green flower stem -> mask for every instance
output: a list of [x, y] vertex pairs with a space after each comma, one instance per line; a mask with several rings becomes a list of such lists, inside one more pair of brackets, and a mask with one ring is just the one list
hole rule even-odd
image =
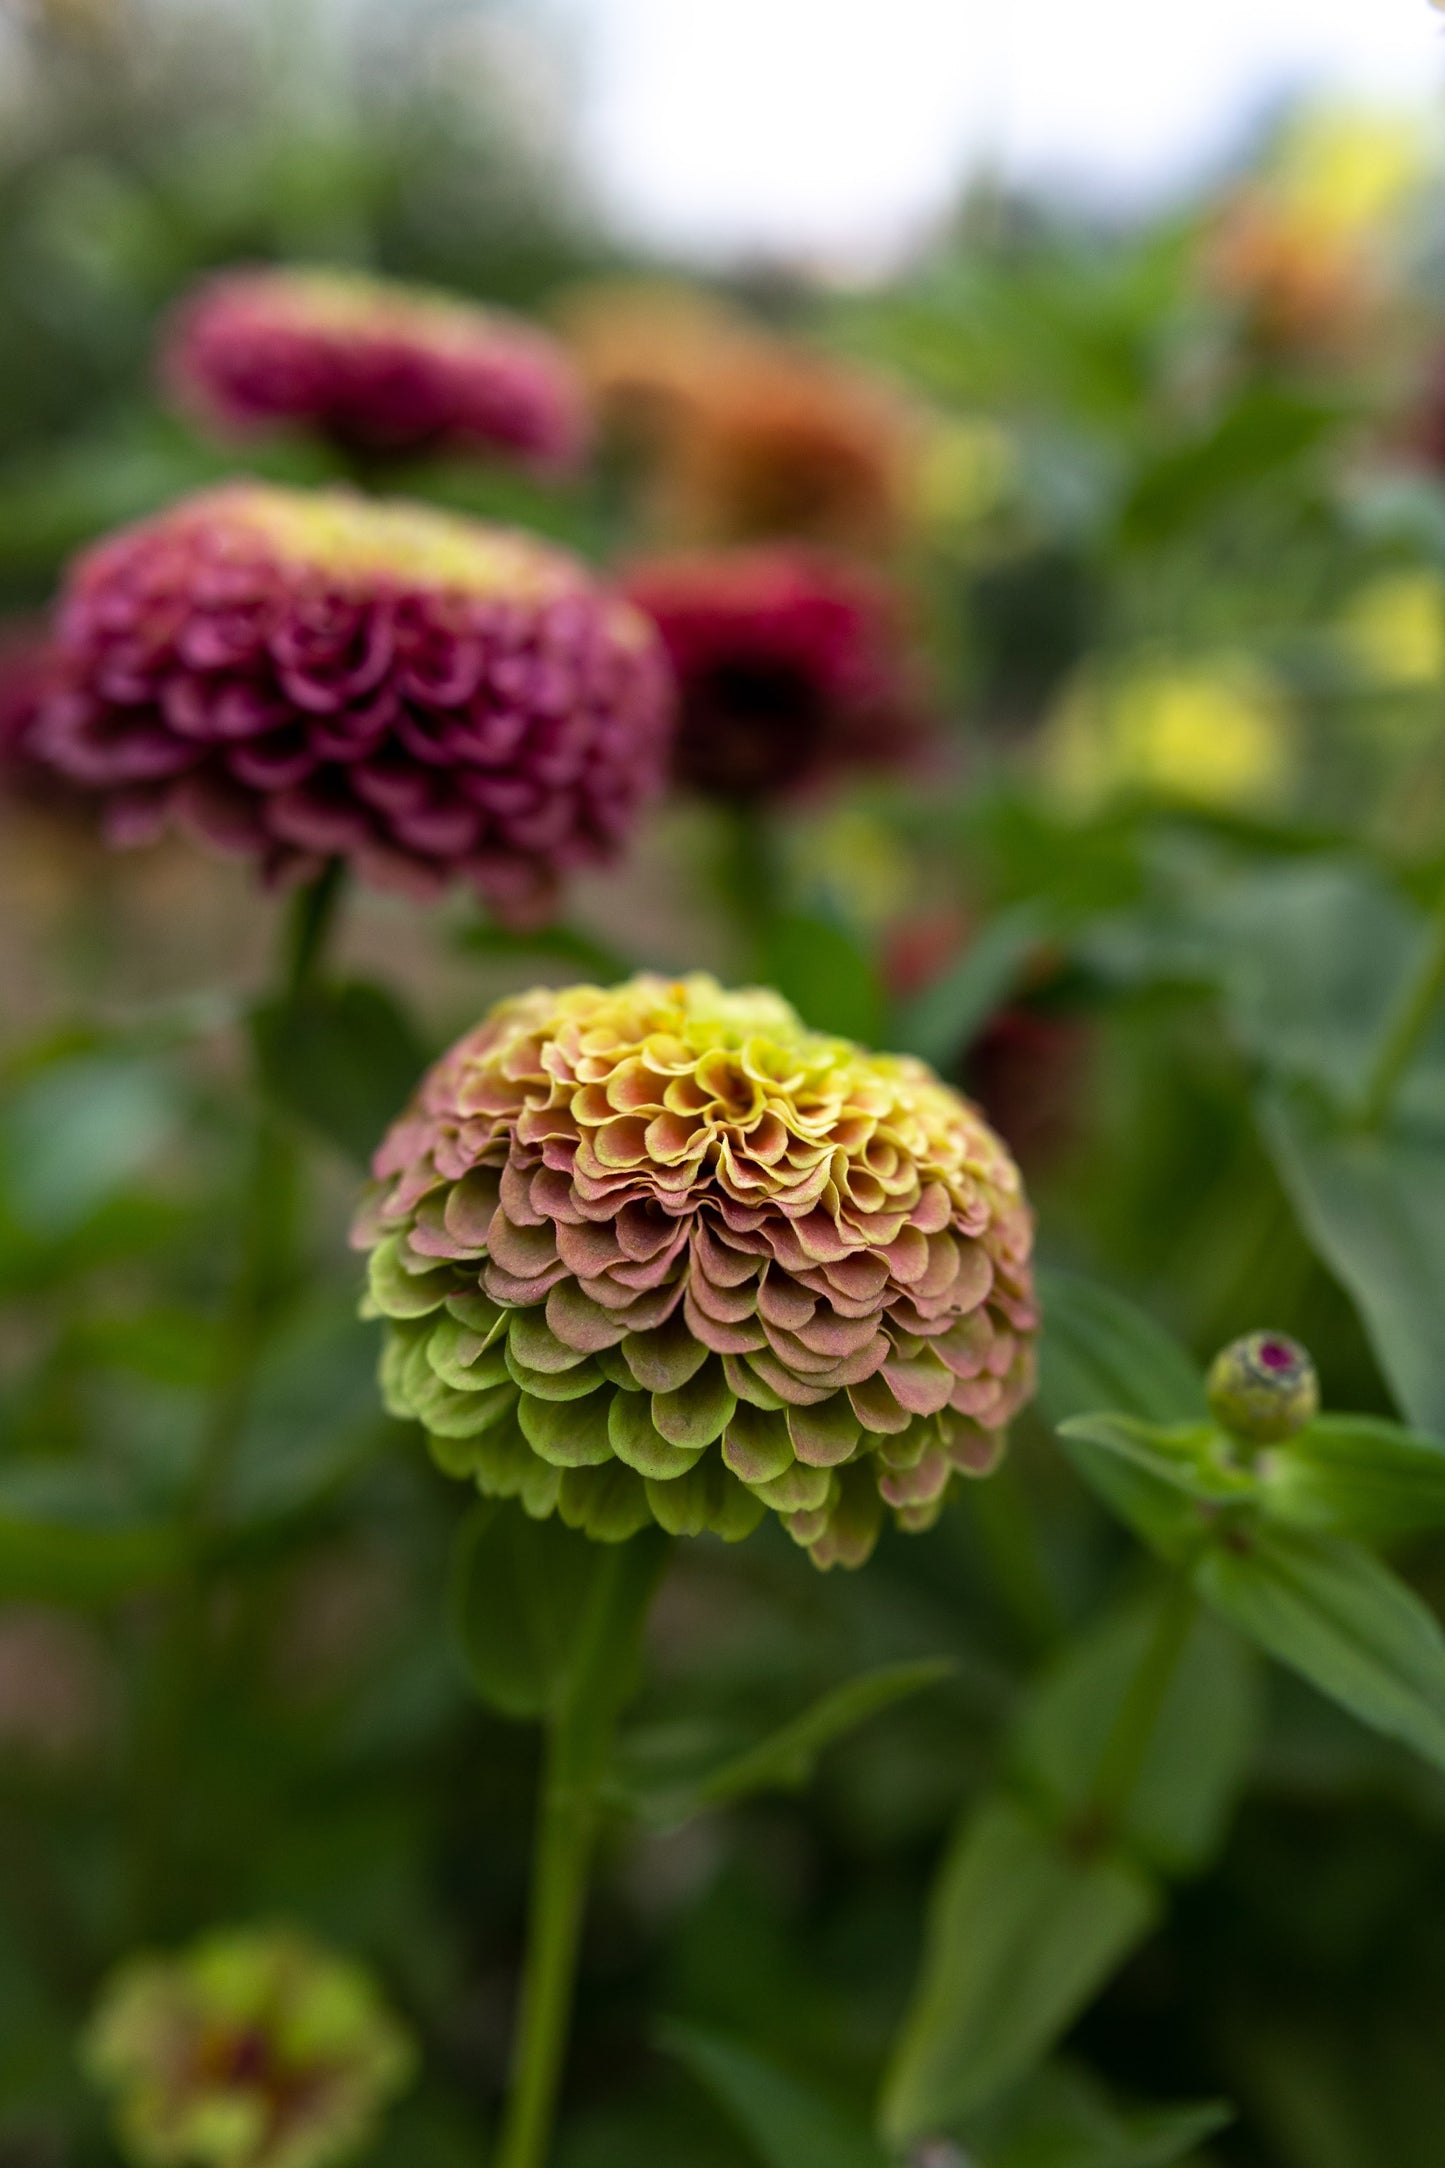
[[1197, 1601], [1190, 1578], [1183, 1571], [1173, 1576], [1153, 1630], [1127, 1691], [1100, 1758], [1085, 1819], [1091, 1828], [1113, 1834], [1118, 1828], [1140, 1780], [1170, 1688], [1197, 1615]]
[[778, 910], [781, 878], [777, 841], [767, 810], [748, 799], [725, 803], [719, 809], [722, 826], [718, 881], [743, 943], [743, 972], [750, 975], [763, 969], [767, 929]]
[[[216, 1354], [190, 1481], [182, 1503], [179, 1554], [138, 1722], [130, 1903], [134, 1932], [154, 1931], [170, 1887], [167, 1866], [176, 1819], [186, 1737], [197, 1698], [204, 1645], [205, 1556], [250, 1410], [255, 1372], [273, 1317], [292, 1280], [300, 1170], [296, 1142], [285, 1120], [260, 1096], [246, 1173], [237, 1265], [218, 1327]], [[284, 918], [275, 978], [284, 1001], [298, 1002], [315, 981], [342, 887], [342, 862], [332, 860], [313, 883], [297, 891]]]
[[548, 1721], [520, 2006], [507, 2105], [493, 2168], [546, 2168], [574, 1998], [577, 1963], [591, 1868], [602, 1808], [602, 1793], [616, 1722], [630, 1691], [648, 1609], [669, 1549], [666, 1539], [649, 1531], [602, 1554], [576, 1661]]
[[1438, 900], [1415, 969], [1379, 1046], [1361, 1101], [1360, 1116], [1364, 1128], [1379, 1129], [1389, 1111], [1395, 1093], [1445, 995], [1445, 890]]

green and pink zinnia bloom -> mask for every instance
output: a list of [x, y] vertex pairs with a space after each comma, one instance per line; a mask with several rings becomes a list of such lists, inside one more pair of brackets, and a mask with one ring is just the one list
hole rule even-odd
[[1001, 1452], [1005, 1425], [1031, 1393], [1037, 1316], [1030, 1265], [1032, 1224], [1016, 1165], [979, 1113], [920, 1064], [807, 1031], [780, 996], [761, 990], [731, 993], [700, 974], [676, 982], [644, 975], [613, 989], [538, 990], [503, 1001], [434, 1067], [380, 1149], [356, 1240], [371, 1251], [371, 1310], [388, 1320], [382, 1379], [390, 1408], [423, 1424], [444, 1469], [605, 1540], [621, 1540], [652, 1520], [670, 1532], [745, 1536], [771, 1509], [820, 1566], [865, 1560], [889, 1510], [911, 1530], [935, 1520], [954, 1476], [987, 1474]]

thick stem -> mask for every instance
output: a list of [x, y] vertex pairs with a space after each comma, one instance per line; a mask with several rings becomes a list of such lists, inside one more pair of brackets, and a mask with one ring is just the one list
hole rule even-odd
[[1089, 1826], [1113, 1833], [1125, 1813], [1142, 1774], [1160, 1718], [1197, 1613], [1197, 1603], [1191, 1581], [1182, 1572], [1172, 1578], [1154, 1626], [1101, 1755], [1086, 1816]]
[[1360, 1116], [1363, 1127], [1376, 1130], [1387, 1116], [1395, 1093], [1445, 995], [1445, 891], [1441, 891], [1415, 968], [1380, 1044], [1361, 1101]]
[[776, 841], [766, 808], [750, 799], [741, 799], [721, 805], [722, 837], [719, 859], [719, 882], [741, 937], [744, 951], [743, 972], [754, 973], [763, 968], [765, 939], [769, 923], [777, 913], [780, 874]]
[[[284, 1298], [292, 1275], [299, 1168], [295, 1142], [284, 1120], [261, 1099], [245, 1179], [238, 1260], [217, 1330], [216, 1353], [190, 1479], [182, 1505], [180, 1555], [160, 1629], [138, 1731], [131, 1908], [136, 1930], [154, 1929], [177, 1812], [186, 1737], [194, 1707], [204, 1643], [205, 1555], [249, 1416], [256, 1369], [277, 1304]], [[314, 980], [342, 885], [340, 861], [332, 861], [314, 883], [296, 892], [284, 922], [274, 979], [283, 1000], [297, 1001]]]
[[508, 2100], [493, 2168], [546, 2168], [569, 2031], [588, 1884], [601, 1810], [601, 1794], [617, 1718], [627, 1698], [648, 1610], [667, 1552], [666, 1541], [646, 1533], [607, 1553], [599, 1560], [593, 1596], [579, 1639], [576, 1659], [548, 1722], [523, 1978]]

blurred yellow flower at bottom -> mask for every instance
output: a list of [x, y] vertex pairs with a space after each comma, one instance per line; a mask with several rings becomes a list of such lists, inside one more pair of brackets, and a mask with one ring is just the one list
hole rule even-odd
[[1193, 666], [1142, 664], [1113, 674], [1087, 673], [1067, 692], [1044, 733], [1044, 771], [1063, 800], [1085, 810], [1117, 797], [1148, 796], [1220, 810], [1257, 811], [1278, 801], [1295, 772], [1295, 738], [1292, 715], [1279, 685], [1253, 663], [1231, 658]]

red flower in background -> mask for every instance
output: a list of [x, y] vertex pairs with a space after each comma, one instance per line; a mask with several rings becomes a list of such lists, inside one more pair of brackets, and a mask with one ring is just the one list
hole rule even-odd
[[104, 794], [112, 841], [145, 841], [174, 818], [222, 848], [257, 857], [273, 877], [305, 877], [332, 856], [351, 858], [364, 874], [429, 894], [461, 875], [504, 908], [535, 910], [569, 868], [614, 854], [663, 773], [671, 716], [666, 667], [653, 628], [568, 556], [527, 537], [420, 508], [363, 499], [343, 490], [304, 493], [242, 483], [199, 495], [92, 548], [72, 570], [57, 618], [55, 684], [38, 726], [38, 746], [59, 771]]
[[677, 677], [680, 709], [673, 763], [677, 780], [707, 794], [734, 799], [763, 798], [825, 780], [845, 770], [898, 768], [916, 755], [922, 736], [919, 700], [892, 593], [878, 578], [801, 549], [781, 546], [662, 557], [635, 567], [625, 584], [631, 600], [657, 624]]
[[222, 431], [245, 434], [288, 425], [312, 430], [346, 450], [374, 456], [445, 452], [490, 453], [547, 471], [575, 467], [587, 438], [586, 406], [579, 378], [558, 341], [522, 319], [422, 289], [336, 272], [255, 269], [221, 273], [208, 281], [180, 308], [163, 350], [162, 371], [179, 403]]

